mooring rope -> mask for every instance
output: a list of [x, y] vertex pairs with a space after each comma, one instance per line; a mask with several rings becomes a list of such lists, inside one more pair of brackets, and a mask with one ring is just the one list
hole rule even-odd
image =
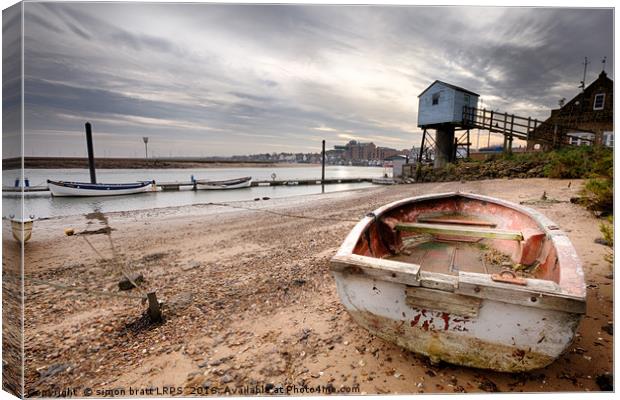
[[113, 242], [110, 234], [106, 234], [109, 240], [110, 244], [113, 254], [113, 258], [109, 259], [105, 258], [84, 235], [80, 235], [87, 243], [90, 247], [98, 256], [102, 262], [111, 261], [118, 269], [122, 276], [123, 276], [142, 294], [140, 295], [146, 296], [146, 294], [137, 284], [125, 270], [122, 266], [118, 261], [119, 257]]
[[[24, 282], [28, 282], [37, 285], [49, 286], [57, 289], [82, 292], [89, 294], [111, 297], [123, 298], [128, 299], [137, 299], [142, 300], [146, 299], [146, 295], [135, 295], [127, 293], [123, 294], [119, 292], [109, 292], [89, 289], [89, 288], [66, 285], [60, 283], [52, 282], [35, 278], [24, 276], [23, 278]], [[10, 275], [5, 275], [3, 279], [19, 280], [19, 277], [14, 276]]]

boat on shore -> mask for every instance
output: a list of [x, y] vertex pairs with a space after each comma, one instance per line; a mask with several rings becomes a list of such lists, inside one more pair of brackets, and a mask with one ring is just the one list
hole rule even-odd
[[330, 262], [340, 298], [353, 320], [373, 334], [416, 353], [429, 357], [432, 362], [444, 361], [458, 365], [509, 372], [527, 371], [545, 367], [559, 357], [571, 343], [586, 309], [586, 289], [581, 262], [566, 234], [555, 224], [537, 211], [502, 200], [474, 194], [447, 193], [407, 198], [384, 206], [367, 215], [355, 226]]
[[392, 177], [384, 176], [383, 177], [375, 178], [372, 179], [372, 183], [374, 184], [385, 185], [393, 185], [396, 183], [394, 179]]
[[34, 222], [33, 216], [21, 218], [17, 218], [13, 216], [10, 216], [10, 219], [12, 231], [12, 235], [16, 241], [23, 244], [28, 241], [29, 241], [32, 235], [33, 224]]
[[133, 183], [123, 183], [113, 184], [99, 183], [71, 182], [47, 180], [47, 183], [52, 196], [103, 196], [126, 195], [154, 191], [156, 190], [155, 181], [145, 181]]
[[196, 189], [201, 190], [220, 190], [237, 189], [251, 187], [252, 177], [243, 177], [234, 179], [213, 181], [214, 180], [195, 180]]

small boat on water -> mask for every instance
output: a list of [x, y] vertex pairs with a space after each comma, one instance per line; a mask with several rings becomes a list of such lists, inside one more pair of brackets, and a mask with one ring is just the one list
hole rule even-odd
[[357, 323], [379, 337], [427, 357], [433, 362], [444, 361], [459, 365], [510, 372], [526, 371], [544, 367], [560, 356], [571, 343], [586, 308], [586, 290], [581, 262], [566, 234], [555, 224], [537, 211], [502, 200], [479, 195], [460, 193], [447, 193], [409, 198], [386, 205], [369, 214], [354, 227], [330, 263], [342, 303]]
[[214, 181], [210, 180], [195, 180], [196, 189], [203, 190], [222, 190], [233, 189], [246, 188], [251, 186], [252, 178], [250, 177], [243, 177], [240, 178], [225, 180]]
[[155, 181], [145, 181], [133, 183], [111, 184], [99, 183], [71, 182], [47, 180], [48, 186], [53, 196], [103, 196], [124, 195], [142, 193], [156, 190]]

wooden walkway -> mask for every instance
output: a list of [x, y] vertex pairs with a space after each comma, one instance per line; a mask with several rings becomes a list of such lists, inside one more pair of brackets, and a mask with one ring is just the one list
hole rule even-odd
[[[321, 179], [292, 179], [288, 180], [254, 180], [250, 183], [252, 187], [263, 186], [287, 186], [310, 185], [321, 185], [322, 183]], [[191, 181], [181, 181], [179, 182], [156, 182], [156, 185], [164, 191], [174, 191], [179, 190], [184, 187], [188, 187], [195, 190], [195, 184]], [[353, 183], [372, 182], [372, 178], [332, 178], [328, 179], [325, 179], [323, 184]]]
[[540, 121], [536, 119], [521, 117], [514, 114], [496, 112], [496, 111], [464, 106], [463, 111], [463, 121], [464, 129], [480, 129], [502, 134], [511, 144], [513, 137], [525, 140], [532, 140], [550, 143], [555, 145], [563, 143], [565, 138], [569, 138], [574, 137], [568, 132], [587, 132], [576, 127], [556, 125], [551, 126], [544, 121]]
[[[289, 180], [262, 180], [252, 181], [251, 186], [287, 186], [310, 185], [321, 185], [322, 183], [321, 179], [291, 179]], [[189, 188], [195, 191], [195, 184], [191, 181], [178, 181], [176, 182], [156, 182], [156, 186], [163, 191], [177, 191], [182, 189], [180, 188]], [[372, 178], [331, 178], [324, 180], [323, 184], [355, 183], [372, 182]], [[42, 192], [49, 192], [48, 186], [44, 185], [38, 186], [31, 186], [23, 188], [25, 193]], [[18, 193], [23, 189], [20, 188], [4, 186], [2, 189], [3, 192]]]

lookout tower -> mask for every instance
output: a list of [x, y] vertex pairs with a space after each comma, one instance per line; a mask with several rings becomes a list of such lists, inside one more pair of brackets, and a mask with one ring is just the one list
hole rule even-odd
[[464, 121], [464, 111], [465, 107], [477, 108], [479, 95], [471, 91], [442, 81], [436, 80], [419, 95], [418, 122], [418, 127], [423, 128], [426, 136], [426, 129], [436, 129], [435, 142], [435, 156], [434, 165], [436, 169], [442, 167], [447, 163], [453, 161], [456, 157], [455, 128], [470, 126], [473, 121]]

